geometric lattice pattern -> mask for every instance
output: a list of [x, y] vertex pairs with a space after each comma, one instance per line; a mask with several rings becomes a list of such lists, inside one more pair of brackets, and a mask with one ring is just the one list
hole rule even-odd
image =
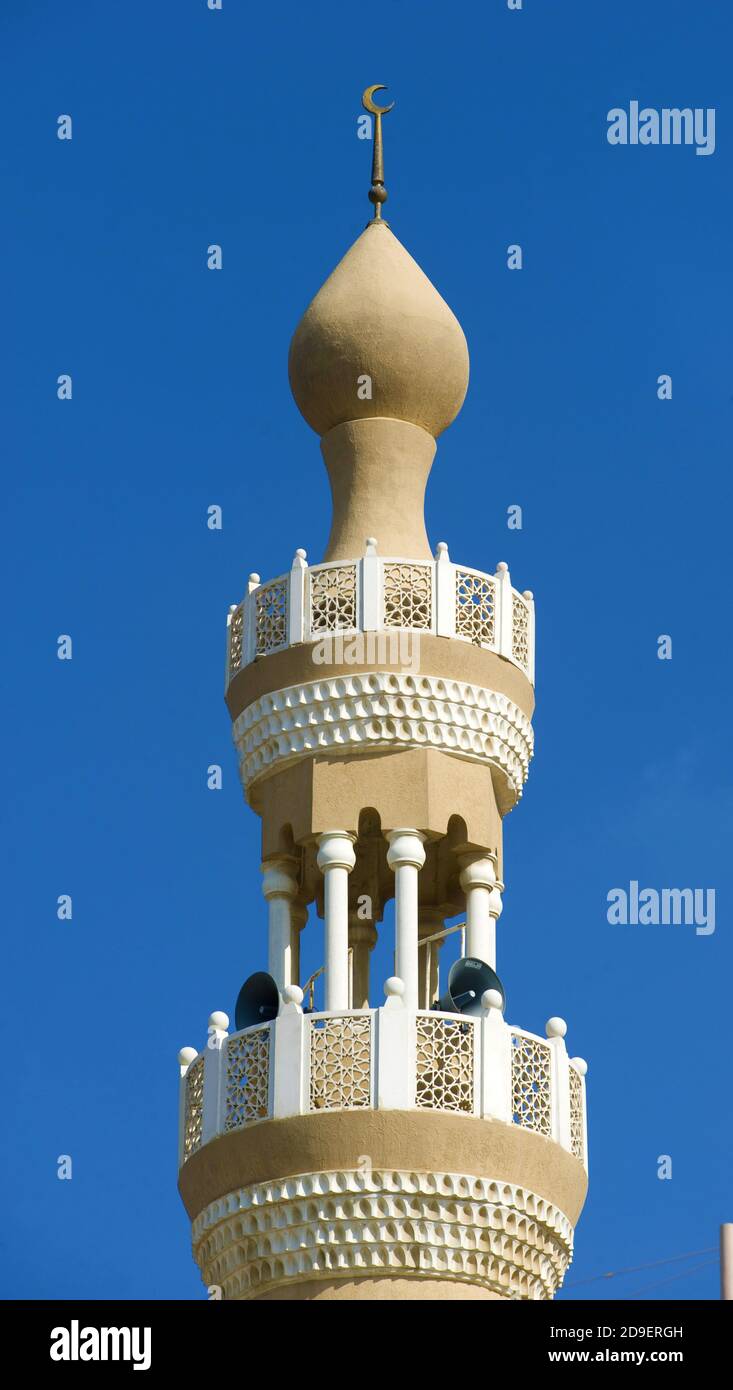
[[417, 1034], [416, 1067], [416, 1104], [418, 1108], [474, 1114], [474, 1025], [468, 1021], [458, 1022], [442, 1018], [418, 1015], [416, 1020]]
[[384, 580], [384, 626], [417, 629], [430, 629], [432, 622], [432, 566], [417, 564], [385, 563], [383, 568]]
[[456, 634], [467, 637], [477, 644], [484, 643], [493, 644], [495, 639], [495, 587], [493, 579], [489, 575], [475, 574], [465, 570], [457, 569], [455, 574], [456, 586]]
[[310, 1020], [310, 1110], [366, 1108], [371, 1107], [371, 1015], [353, 1017], [345, 1016]]
[[264, 655], [286, 644], [287, 636], [288, 579], [274, 581], [255, 590], [256, 616], [256, 655]]
[[270, 1027], [266, 1026], [255, 1031], [235, 1036], [226, 1043], [226, 1110], [224, 1127], [226, 1131], [237, 1129], [249, 1122], [267, 1117], [269, 1112], [269, 1075]]
[[572, 1064], [569, 1069], [570, 1103], [570, 1118], [571, 1152], [582, 1161], [584, 1161], [584, 1134], [583, 1111], [583, 1080]]
[[529, 613], [527, 605], [514, 593], [512, 608], [512, 653], [514, 660], [526, 670], [528, 666], [529, 656]]
[[244, 608], [240, 603], [231, 616], [230, 629], [229, 668], [230, 679], [239, 669], [241, 664], [243, 640]]
[[311, 617], [311, 632], [335, 631], [343, 629], [352, 630], [356, 628], [356, 565], [345, 565], [319, 570], [310, 569]]
[[551, 1049], [549, 1044], [537, 1039], [528, 1038], [512, 1032], [512, 1121], [525, 1128], [550, 1136], [552, 1127], [551, 1106]]
[[186, 1074], [186, 1094], [183, 1157], [185, 1162], [201, 1145], [203, 1127], [204, 1062], [203, 1054], [195, 1060], [189, 1067]]

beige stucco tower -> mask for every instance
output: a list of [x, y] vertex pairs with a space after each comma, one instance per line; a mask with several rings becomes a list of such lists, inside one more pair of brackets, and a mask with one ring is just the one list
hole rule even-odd
[[[262, 880], [268, 919], [268, 969], [277, 986], [275, 1006], [231, 1032], [226, 1014], [211, 1014], [206, 1046], [181, 1052], [180, 1191], [192, 1223], [194, 1253], [206, 1284], [228, 1299], [528, 1299], [553, 1297], [571, 1258], [573, 1230], [586, 1192], [585, 1062], [567, 1057], [564, 1020], [550, 1018], [544, 1038], [504, 1022], [502, 990], [480, 967], [496, 965], [496, 927], [503, 904], [502, 822], [521, 796], [532, 753], [534, 610], [532, 593], [514, 590], [505, 563], [490, 573], [452, 561], [444, 541], [431, 549], [424, 521], [424, 493], [439, 437], [459, 412], [468, 386], [469, 352], [455, 316], [382, 217], [381, 113], [369, 88], [365, 102], [375, 118], [374, 216], [305, 311], [290, 344], [289, 379], [298, 408], [320, 439], [333, 497], [331, 533], [323, 561], [311, 565], [300, 548], [289, 572], [265, 583], [252, 574], [245, 599], [229, 614], [226, 691], [246, 799], [262, 823]], [[478, 987], [448, 999], [438, 970], [444, 923], [464, 916], [464, 950]], [[300, 980], [299, 941], [311, 908], [308, 932], [323, 932], [321, 1000]], [[371, 979], [370, 956], [393, 898], [394, 972], [386, 981]]]

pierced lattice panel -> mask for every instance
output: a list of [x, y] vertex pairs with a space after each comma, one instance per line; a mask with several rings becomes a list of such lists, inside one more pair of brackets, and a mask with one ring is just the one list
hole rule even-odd
[[256, 617], [256, 655], [264, 655], [286, 644], [287, 638], [288, 594], [288, 579], [274, 581], [257, 589], [255, 593]]
[[371, 1106], [371, 1016], [347, 1016], [310, 1020], [310, 1110], [363, 1108]]
[[495, 584], [493, 579], [486, 575], [478, 575], [464, 570], [456, 569], [456, 634], [470, 638], [475, 643], [495, 644]]
[[524, 1037], [520, 1034], [512, 1034], [512, 1117], [515, 1124], [551, 1136], [551, 1050], [549, 1045], [541, 1040]]
[[185, 1161], [200, 1147], [203, 1129], [204, 1062], [204, 1056], [200, 1056], [191, 1064], [186, 1073], [186, 1094], [183, 1156]]
[[514, 593], [512, 605], [512, 656], [526, 671], [529, 661], [529, 612], [526, 603]]
[[357, 574], [355, 565], [344, 565], [321, 570], [310, 570], [311, 629], [312, 633], [342, 630], [352, 630], [356, 628], [357, 606]]
[[227, 1043], [226, 1070], [226, 1108], [224, 1129], [228, 1131], [239, 1128], [251, 1121], [267, 1118], [269, 1111], [270, 1027], [232, 1037]]
[[472, 1023], [418, 1015], [416, 1022], [416, 1104], [418, 1108], [453, 1111], [472, 1114], [474, 1110], [474, 1027]]
[[580, 1075], [573, 1066], [569, 1066], [571, 1150], [575, 1156], [584, 1162], [584, 1125], [583, 1102], [583, 1083]]
[[383, 567], [384, 626], [417, 629], [430, 629], [432, 624], [432, 566], [395, 563], [385, 563]]
[[244, 606], [240, 604], [232, 614], [229, 632], [229, 669], [230, 677], [234, 676], [241, 666], [243, 644]]

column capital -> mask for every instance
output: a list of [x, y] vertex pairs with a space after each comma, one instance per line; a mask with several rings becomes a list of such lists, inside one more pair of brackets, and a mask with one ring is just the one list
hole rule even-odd
[[468, 855], [460, 856], [459, 863], [461, 870], [459, 882], [464, 892], [468, 892], [474, 888], [494, 889], [497, 879], [495, 864], [491, 858], [485, 856], [475, 857]]
[[295, 862], [290, 856], [266, 860], [261, 865], [261, 872], [263, 876], [262, 887], [263, 894], [267, 901], [273, 898], [282, 897], [290, 899], [294, 898], [298, 891], [297, 871]]
[[488, 908], [490, 916], [497, 920], [500, 917], [503, 910], [503, 903], [501, 891], [501, 886], [497, 884], [496, 886], [492, 888], [489, 894], [489, 903]]
[[389, 847], [387, 855], [387, 862], [390, 870], [396, 870], [404, 866], [410, 865], [418, 869], [423, 867], [426, 857], [424, 846], [426, 837], [423, 833], [411, 828], [398, 828], [387, 832]]
[[354, 847], [355, 836], [348, 832], [335, 830], [324, 832], [317, 837], [318, 848], [317, 861], [319, 869], [324, 873], [333, 868], [339, 867], [351, 872], [356, 862]]

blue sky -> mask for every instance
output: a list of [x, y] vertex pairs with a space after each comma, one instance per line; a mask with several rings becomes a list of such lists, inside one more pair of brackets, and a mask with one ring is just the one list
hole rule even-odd
[[[540, 1033], [552, 1013], [569, 1020], [568, 1047], [589, 1060], [591, 1187], [564, 1296], [620, 1297], [681, 1268], [572, 1288], [582, 1278], [716, 1245], [718, 1222], [730, 1219], [730, 848], [733, 820], [728, 729], [731, 386], [730, 8], [665, 0], [589, 3], [440, 3], [225, 5], [215, 14], [200, 0], [28, 1], [0, 17], [4, 104], [2, 147], [5, 431], [5, 825], [5, 1116], [2, 1292], [5, 1297], [202, 1298], [176, 1182], [177, 1048], [203, 1042], [209, 1011], [232, 1008], [241, 979], [265, 964], [266, 912], [260, 893], [258, 821], [243, 805], [222, 691], [225, 617], [253, 569], [272, 577], [287, 568], [298, 545], [320, 559], [328, 532], [329, 496], [317, 441], [291, 402], [286, 368], [288, 341], [303, 308], [367, 221], [370, 147], [355, 137], [363, 87], [381, 80], [398, 103], [385, 128], [389, 223], [461, 319], [471, 349], [472, 383], [460, 418], [441, 440], [426, 503], [429, 535], [465, 563], [490, 571], [504, 558], [518, 587], [535, 591], [538, 620], [536, 754], [524, 800], [504, 826], [507, 882], [498, 953], [511, 1022]], [[609, 147], [605, 113], [629, 104], [716, 108], [717, 150], [705, 159], [689, 147]], [[634, 879], [647, 886], [715, 888], [717, 931], [704, 938], [689, 927], [610, 927], [605, 895]], [[656, 1289], [657, 1297], [717, 1298], [715, 1265]], [[320, 927], [309, 926], [306, 965], [320, 963]], [[206, 246], [223, 245], [223, 271], [206, 271]], [[73, 894], [73, 922], [56, 920], [58, 894]], [[208, 764], [224, 765], [223, 791], [206, 790]], [[524, 246], [524, 270], [506, 270], [508, 244]], [[73, 662], [56, 660], [58, 634], [73, 635]], [[223, 532], [206, 529], [206, 507], [224, 507]], [[73, 401], [56, 399], [56, 378], [72, 373]], [[73, 115], [73, 141], [55, 138], [59, 114]], [[523, 531], [506, 529], [507, 506], [523, 506]], [[673, 660], [657, 660], [658, 634], [673, 636]], [[375, 981], [390, 973], [387, 943], [377, 950]], [[673, 400], [656, 399], [659, 374], [672, 374]], [[73, 1181], [55, 1176], [60, 1153], [73, 1156]], [[658, 1155], [672, 1156], [672, 1181], [657, 1179]]]

